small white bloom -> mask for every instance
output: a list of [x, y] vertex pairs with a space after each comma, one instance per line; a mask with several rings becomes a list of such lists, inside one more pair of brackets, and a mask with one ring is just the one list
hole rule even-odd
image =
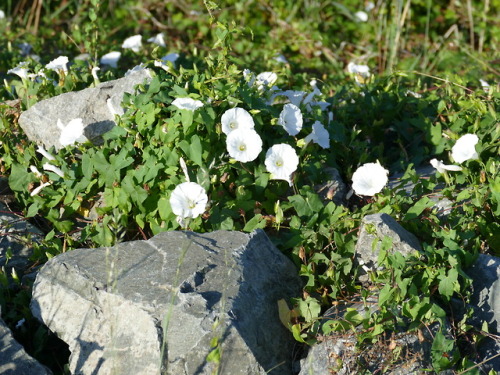
[[288, 64], [288, 61], [283, 54], [279, 54], [274, 57], [274, 60], [280, 63]]
[[329, 134], [321, 122], [317, 121], [313, 124], [313, 129], [312, 133], [308, 135], [305, 139], [305, 143], [312, 141], [317, 144], [321, 147], [325, 149], [326, 149], [330, 147], [330, 143]]
[[228, 154], [234, 159], [241, 162], [248, 162], [256, 159], [262, 150], [262, 140], [256, 131], [252, 129], [240, 128], [234, 130], [227, 136], [226, 143]]
[[164, 40], [164, 36], [163, 33], [160, 33], [155, 36], [150, 38], [147, 40], [148, 42], [156, 44], [161, 47], [166, 47], [166, 44]]
[[452, 148], [452, 157], [454, 161], [460, 164], [467, 160], [474, 159], [478, 159], [479, 156], [475, 149], [475, 145], [477, 144], [479, 140], [477, 135], [473, 134], [466, 134], [459, 138], [455, 144]]
[[268, 87], [273, 85], [276, 81], [278, 77], [277, 77], [276, 73], [272, 72], [263, 72], [259, 74], [258, 74], [256, 78], [256, 82], [258, 86], [258, 89], [261, 90], [265, 87]]
[[183, 109], [193, 111], [203, 106], [203, 104], [201, 101], [192, 99], [193, 98], [186, 97], [188, 98], [178, 98], [174, 100], [171, 104], [180, 109]]
[[271, 173], [271, 179], [279, 179], [287, 181], [292, 186], [292, 175], [296, 170], [299, 163], [299, 159], [294, 148], [287, 144], [278, 144], [273, 146], [266, 152], [265, 165], [268, 172]]
[[278, 122], [286, 130], [289, 135], [294, 136], [299, 133], [302, 128], [303, 123], [303, 119], [302, 114], [300, 110], [296, 105], [290, 104], [286, 104], [281, 112], [279, 117]]
[[140, 35], [136, 35], [126, 38], [123, 43], [121, 47], [125, 49], [130, 49], [135, 52], [139, 52], [142, 46], [142, 35], [138, 34]]
[[42, 178], [42, 175], [36, 167], [37, 166], [32, 165], [31, 164], [29, 168], [32, 173], [38, 178]]
[[84, 128], [83, 121], [81, 118], [77, 118], [70, 121], [66, 126], [58, 119], [57, 121], [57, 125], [61, 132], [59, 139], [60, 145], [65, 146], [72, 145], [76, 143], [82, 143], [88, 140], [87, 139], [84, 134]]
[[463, 169], [459, 166], [453, 165], [446, 165], [440, 160], [438, 160], [434, 158], [435, 159], [430, 160], [430, 163], [438, 172], [443, 173], [448, 170], [449, 171], [460, 171]]
[[7, 71], [7, 74], [14, 74], [18, 75], [21, 79], [27, 79], [29, 76], [29, 69], [27, 68], [28, 62], [21, 62], [14, 68]]
[[97, 73], [100, 69], [100, 68], [96, 66], [91, 69], [91, 73], [93, 77], [96, 84], [100, 83], [99, 77], [98, 77]]
[[121, 56], [121, 52], [113, 51], [106, 54], [101, 57], [100, 62], [103, 65], [108, 65], [114, 68], [117, 68], [117, 65], [119, 60]]
[[365, 11], [368, 12], [369, 12], [375, 8], [375, 4], [371, 1], [367, 3], [365, 7]]
[[180, 56], [178, 53], [171, 53], [162, 57], [161, 60], [166, 63], [166, 62], [171, 61], [169, 62], [175, 63]]
[[240, 129], [254, 129], [254, 122], [252, 117], [249, 112], [242, 108], [236, 107], [225, 111], [221, 118], [222, 127], [222, 131], [228, 136], [233, 130]]
[[39, 194], [39, 193], [43, 188], [48, 186], [51, 185], [52, 182], [50, 181], [43, 183], [39, 185], [39, 186], [34, 189], [33, 190], [30, 194], [30, 196], [35, 196]]
[[196, 183], [192, 182], [185, 182], [176, 186], [171, 195], [170, 199], [170, 203], [172, 210], [172, 212], [182, 219], [189, 218], [195, 218], [204, 213], [208, 201], [208, 197], [203, 187]]
[[355, 19], [361, 22], [367, 22], [368, 18], [368, 14], [366, 12], [362, 11], [359, 11], [354, 14]]
[[46, 158], [50, 161], [56, 160], [55, 159], [55, 157], [53, 155], [46, 151], [44, 147], [39, 145], [36, 151]]
[[352, 177], [353, 184], [352, 187], [356, 194], [368, 196], [372, 196], [380, 192], [387, 183], [388, 181], [388, 171], [385, 169], [378, 163], [367, 163], [358, 168], [354, 173]]
[[414, 92], [410, 90], [407, 90], [406, 93], [407, 96], [412, 96], [416, 98], [422, 98], [422, 95], [418, 93]]
[[6, 18], [5, 13], [3, 10], [0, 10], [0, 19], [5, 19]]
[[482, 79], [479, 79], [482, 89], [486, 92], [488, 92], [490, 87], [489, 83], [486, 81]]
[[65, 74], [68, 70], [67, 65], [69, 60], [67, 56], [59, 56], [59, 57], [49, 62], [44, 68], [58, 72], [62, 70]]
[[307, 93], [303, 91], [287, 90], [286, 91], [280, 92], [272, 95], [275, 96], [286, 96], [290, 102], [292, 104], [298, 107], [306, 95]]
[[370, 70], [368, 66], [366, 65], [359, 65], [352, 62], [351, 62], [347, 65], [347, 69], [349, 73], [359, 75], [363, 77], [363, 78], [367, 78], [370, 77]]
[[47, 163], [43, 164], [43, 166], [44, 170], [53, 172], [59, 176], [63, 178], [64, 178], [64, 172], [59, 168], [51, 164]]

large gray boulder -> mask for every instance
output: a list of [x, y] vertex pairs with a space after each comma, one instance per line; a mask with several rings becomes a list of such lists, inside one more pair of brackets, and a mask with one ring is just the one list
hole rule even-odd
[[32, 313], [68, 344], [71, 352], [70, 369], [73, 374], [98, 374], [143, 375], [165, 374], [180, 375], [211, 374], [218, 368], [220, 374], [257, 374], [288, 375], [292, 373], [292, 349], [295, 343], [290, 333], [279, 321], [277, 301], [300, 295], [301, 283], [294, 265], [274, 247], [263, 231], [259, 230], [249, 235], [237, 232], [220, 231], [203, 235], [190, 232], [164, 232], [146, 241], [126, 242], [111, 248], [79, 249], [54, 257], [42, 268], [35, 282], [31, 307]]
[[133, 93], [135, 86], [151, 79], [151, 74], [149, 70], [143, 69], [134, 72], [122, 78], [102, 83], [93, 88], [89, 88], [79, 91], [62, 94], [52, 98], [41, 101], [22, 113], [19, 119], [19, 124], [30, 140], [49, 148], [54, 145], [57, 150], [62, 147], [59, 141], [61, 130], [57, 125], [58, 119], [65, 125], [75, 118], [82, 118], [84, 127], [84, 134], [89, 140], [99, 142], [100, 136], [115, 126], [115, 115], [124, 114], [121, 105], [124, 93]]
[[405, 257], [407, 257], [422, 250], [418, 239], [411, 233], [407, 231], [390, 216], [387, 213], [367, 215], [362, 219], [360, 233], [355, 248], [357, 261], [360, 266], [360, 280], [364, 282], [368, 280], [367, 272], [382, 269], [378, 262], [378, 258], [382, 242], [386, 236], [392, 240], [392, 246], [388, 251], [392, 253], [398, 252]]
[[0, 374], [5, 375], [52, 375], [51, 371], [27, 354], [22, 346], [13, 338], [12, 333], [3, 320], [0, 317]]

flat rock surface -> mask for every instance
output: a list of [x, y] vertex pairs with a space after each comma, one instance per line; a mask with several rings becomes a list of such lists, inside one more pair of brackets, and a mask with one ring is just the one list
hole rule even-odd
[[59, 119], [65, 125], [75, 118], [82, 118], [84, 127], [84, 134], [89, 140], [98, 142], [100, 136], [115, 126], [115, 114], [123, 114], [121, 103], [125, 92], [132, 93], [135, 86], [151, 78], [149, 70], [144, 69], [132, 73], [125, 77], [115, 80], [102, 83], [94, 88], [89, 88], [79, 91], [66, 93], [41, 101], [22, 113], [19, 119], [19, 124], [30, 140], [49, 148], [53, 146], [57, 149], [62, 147], [59, 141], [61, 131], [56, 124]]
[[190, 232], [164, 232], [146, 241], [125, 242], [112, 248], [80, 249], [54, 257], [42, 268], [35, 282], [31, 307], [33, 313], [70, 346], [71, 353], [70, 366], [72, 373], [85, 374], [170, 374], [174, 375], [210, 374], [218, 368], [220, 374], [291, 374], [294, 339], [279, 320], [277, 300], [300, 295], [301, 283], [294, 265], [274, 247], [263, 231], [259, 230], [249, 235], [237, 232], [220, 231], [202, 235]]

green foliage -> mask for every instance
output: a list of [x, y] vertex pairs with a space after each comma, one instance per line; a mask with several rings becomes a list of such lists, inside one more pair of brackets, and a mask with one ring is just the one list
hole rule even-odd
[[[35, 52], [47, 51], [40, 62], [27, 57], [26, 69], [39, 77], [27, 79], [8, 74], [0, 93], [1, 99], [20, 99], [16, 110], [6, 103], [0, 103], [0, 174], [9, 176], [9, 184], [24, 215], [42, 222], [46, 238], [34, 248], [33, 261], [41, 263], [62, 252], [81, 247], [111, 246], [123, 240], [146, 239], [158, 233], [187, 227], [193, 231], [236, 230], [250, 232], [260, 227], [295, 264], [304, 282], [303, 298], [294, 299], [291, 311], [281, 303], [280, 315], [298, 342], [312, 344], [318, 334], [351, 331], [356, 332], [359, 348], [377, 342], [385, 334], [399, 330], [418, 331], [434, 324], [445, 327], [452, 299], [467, 299], [471, 281], [464, 271], [481, 251], [500, 255], [499, 103], [500, 95], [495, 85], [487, 91], [478, 88], [478, 80], [496, 72], [481, 52], [495, 53], [498, 30], [491, 27], [493, 10], [471, 20], [466, 7], [414, 0], [407, 11], [403, 1], [381, 2], [369, 15], [371, 22], [357, 22], [354, 13], [362, 8], [361, 2], [275, 1], [271, 3], [230, 1], [220, 8], [208, 1], [202, 9], [171, 3], [141, 8], [126, 0], [120, 8], [97, 0], [44, 3], [42, 22], [55, 22], [51, 36], [34, 42]], [[141, 31], [153, 35], [160, 20], [169, 24], [167, 50], [185, 51], [177, 63], [158, 68], [155, 63], [165, 48], [147, 46], [139, 53], [126, 52], [118, 67], [98, 74], [103, 82], [123, 75], [124, 70], [140, 62], [153, 71], [153, 79], [123, 99], [124, 114], [99, 145], [87, 143], [49, 151], [56, 159], [49, 163], [61, 169], [64, 177], [42, 168], [47, 161], [16, 125], [18, 112], [45, 98], [97, 84], [90, 71], [102, 54], [120, 48], [123, 38], [139, 32], [136, 22], [124, 22], [130, 19], [142, 21]], [[363, 216], [377, 212], [389, 214], [420, 239], [424, 251], [406, 258], [392, 251], [393, 243], [388, 237], [378, 241], [381, 270], [370, 273], [369, 286], [358, 283], [355, 256], [357, 233]], [[327, 166], [337, 168], [347, 184], [360, 164], [377, 161], [399, 177], [373, 198], [353, 195], [341, 206], [319, 192], [320, 186], [328, 180]], [[310, 80], [315, 79], [321, 92], [313, 98], [328, 107], [300, 104], [305, 126], [295, 137], [289, 136], [278, 123], [285, 96], [274, 96], [270, 88], [260, 88], [242, 73], [244, 69], [276, 72], [280, 89], [311, 91]], [[220, 121], [224, 112], [237, 106], [250, 111], [264, 148], [255, 161], [243, 163], [230, 159]], [[204, 213], [181, 226], [169, 203], [173, 189], [184, 181], [193, 181], [205, 188], [210, 201]], [[457, 139], [468, 133], [477, 134], [479, 159], [461, 163], [462, 171], [439, 172], [423, 179], [416, 173], [434, 157], [451, 165], [450, 152]], [[290, 183], [273, 179], [264, 164], [266, 150], [279, 142], [292, 146], [301, 161]], [[435, 335], [431, 353], [434, 369], [467, 369], [467, 361], [460, 362], [459, 347], [443, 329]], [[27, 27], [29, 10], [18, 10], [23, 16], [3, 26], [7, 32], [0, 40], [0, 70], [7, 71], [25, 59], [13, 48], [21, 22]], [[338, 319], [325, 321], [321, 315], [334, 303], [358, 299], [368, 306], [377, 295], [379, 310], [366, 316], [351, 307]], [[66, 74], [41, 69], [59, 48], [69, 54], [90, 52], [90, 62], [76, 60]], [[382, 71], [361, 84], [342, 70], [346, 63], [367, 52], [372, 71]], [[330, 149], [306, 141], [316, 120], [325, 125], [330, 137]], [[2, 290], [1, 303], [13, 307], [10, 325], [26, 314], [16, 296]], [[459, 51], [450, 48], [448, 30], [457, 23], [466, 24], [475, 34], [452, 34]], [[173, 100], [187, 97], [204, 102], [195, 112], [175, 107]], [[223, 354], [216, 338], [207, 359], [217, 364]], [[447, 198], [452, 205], [445, 213], [435, 205], [435, 196]], [[463, 323], [455, 331], [457, 337], [472, 330]], [[75, 16], [64, 25], [55, 21], [67, 13]], [[276, 54], [284, 54], [289, 63], [274, 61]], [[471, 55], [481, 68], [471, 68]], [[49, 35], [46, 27], [39, 30], [41, 36]], [[449, 58], [461, 60], [450, 67]], [[425, 36], [423, 44], [417, 43], [421, 33]], [[32, 192], [47, 183], [36, 195]], [[0, 282], [8, 278], [0, 272]]]

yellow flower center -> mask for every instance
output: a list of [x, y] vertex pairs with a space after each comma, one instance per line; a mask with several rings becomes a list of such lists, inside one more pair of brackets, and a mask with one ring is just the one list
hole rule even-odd
[[196, 207], [196, 203], [194, 201], [190, 200], [189, 199], [188, 204], [189, 209], [194, 209]]
[[282, 167], [283, 165], [283, 161], [281, 160], [277, 160], [275, 163], [276, 166], [278, 167]]
[[245, 151], [246, 149], [246, 145], [243, 144], [239, 146], [239, 150], [241, 151]]
[[237, 123], [233, 121], [234, 122], [230, 122], [229, 126], [231, 129], [235, 129], [237, 127]]

